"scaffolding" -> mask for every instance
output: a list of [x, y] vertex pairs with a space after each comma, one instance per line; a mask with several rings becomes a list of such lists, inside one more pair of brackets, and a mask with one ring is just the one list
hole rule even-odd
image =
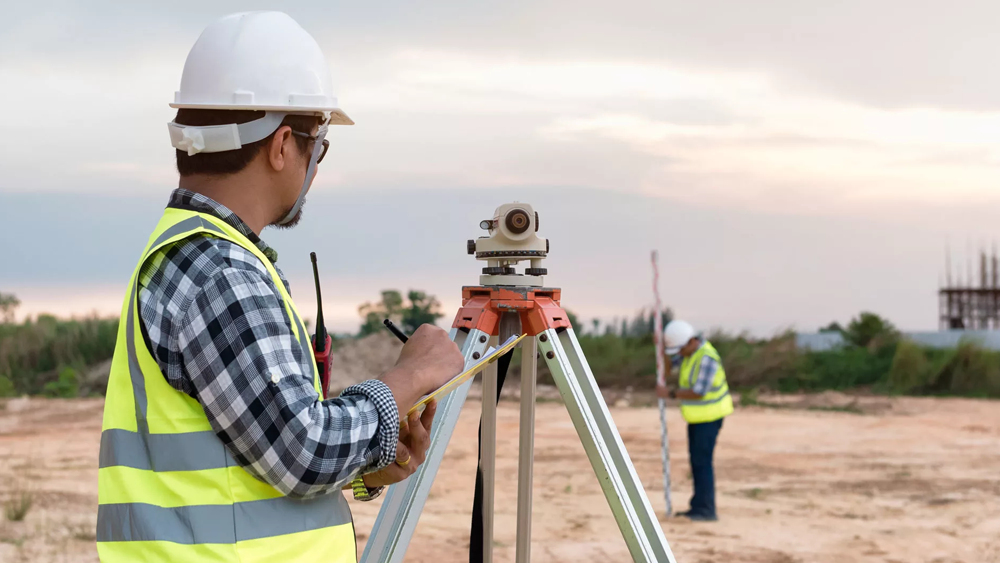
[[966, 279], [964, 285], [959, 274], [957, 282], [953, 283], [950, 250], [946, 255], [946, 265], [947, 271], [945, 285], [939, 291], [939, 310], [940, 326], [942, 330], [977, 330], [1000, 329], [1000, 276], [998, 276], [998, 258], [996, 245], [993, 246], [992, 256], [988, 257], [985, 251], [979, 253], [979, 265], [978, 288], [973, 278], [973, 261], [969, 261]]

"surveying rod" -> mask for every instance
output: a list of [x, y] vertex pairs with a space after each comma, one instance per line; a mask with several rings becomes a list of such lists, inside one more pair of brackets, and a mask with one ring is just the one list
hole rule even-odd
[[[656, 349], [657, 386], [666, 386], [665, 375], [662, 315], [662, 306], [659, 291], [658, 252], [654, 250], [651, 254], [653, 273], [653, 290], [655, 303], [654, 324], [654, 329]], [[661, 427], [661, 456], [663, 467], [663, 474], [666, 511], [667, 516], [672, 515], [669, 447], [666, 417], [665, 400], [658, 397], [658, 402]]]

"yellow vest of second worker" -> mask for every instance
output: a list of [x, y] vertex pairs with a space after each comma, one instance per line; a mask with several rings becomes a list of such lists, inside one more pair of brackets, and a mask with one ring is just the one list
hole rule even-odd
[[[298, 345], [309, 358], [313, 358], [306, 330], [273, 264], [249, 239], [215, 216], [168, 207], [152, 236], [134, 273], [124, 302], [105, 404], [99, 464], [99, 494], [97, 547], [101, 562], [192, 563], [272, 563], [278, 561], [322, 561], [326, 563], [356, 563], [356, 546], [350, 510], [340, 490], [314, 499], [298, 500], [284, 496], [279, 490], [259, 480], [238, 465], [213, 430], [200, 403], [169, 385], [144, 342], [137, 305], [138, 275], [144, 263], [161, 247], [200, 233], [225, 239], [241, 246], [260, 258], [280, 293]], [[313, 380], [319, 396], [319, 377], [313, 360]]]
[[681, 400], [682, 415], [689, 424], [709, 422], [718, 420], [732, 413], [734, 409], [723, 366], [719, 354], [709, 342], [705, 341], [701, 347], [692, 355], [684, 359], [680, 368], [679, 387], [690, 390], [697, 379], [697, 372], [705, 355], [712, 357], [718, 362], [718, 368], [710, 387], [700, 400]]

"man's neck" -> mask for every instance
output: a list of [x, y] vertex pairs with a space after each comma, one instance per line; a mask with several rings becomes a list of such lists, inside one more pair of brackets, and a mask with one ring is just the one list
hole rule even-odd
[[264, 228], [273, 222], [276, 215], [273, 202], [267, 197], [269, 189], [253, 181], [253, 177], [243, 172], [226, 176], [194, 175], [180, 178], [179, 187], [208, 197], [219, 203], [235, 213], [258, 237]]

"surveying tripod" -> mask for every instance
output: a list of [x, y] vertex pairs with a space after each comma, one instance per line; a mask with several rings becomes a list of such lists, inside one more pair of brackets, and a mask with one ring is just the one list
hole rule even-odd
[[[634, 562], [653, 563], [676, 563], [565, 312], [560, 305], [561, 290], [542, 287], [542, 276], [546, 273], [539, 263], [548, 253], [548, 240], [538, 239], [530, 228], [538, 226], [538, 217], [528, 205], [515, 203], [498, 207], [493, 219], [480, 223], [492, 235], [469, 243], [469, 251], [488, 263], [478, 286], [463, 287], [463, 303], [452, 326], [451, 336], [464, 355], [468, 367], [474, 365], [489, 349], [513, 334], [527, 333], [528, 337], [522, 340], [516, 562], [530, 562], [535, 387], [538, 354], [545, 359]], [[362, 563], [402, 563], [419, 517], [472, 384], [471, 379], [441, 400], [431, 432], [431, 442], [424, 464], [407, 480], [390, 487], [362, 556]], [[483, 563], [492, 563], [497, 390], [497, 362], [488, 364], [483, 373], [481, 444]], [[512, 265], [527, 259], [532, 263], [523, 276], [516, 274]]]

